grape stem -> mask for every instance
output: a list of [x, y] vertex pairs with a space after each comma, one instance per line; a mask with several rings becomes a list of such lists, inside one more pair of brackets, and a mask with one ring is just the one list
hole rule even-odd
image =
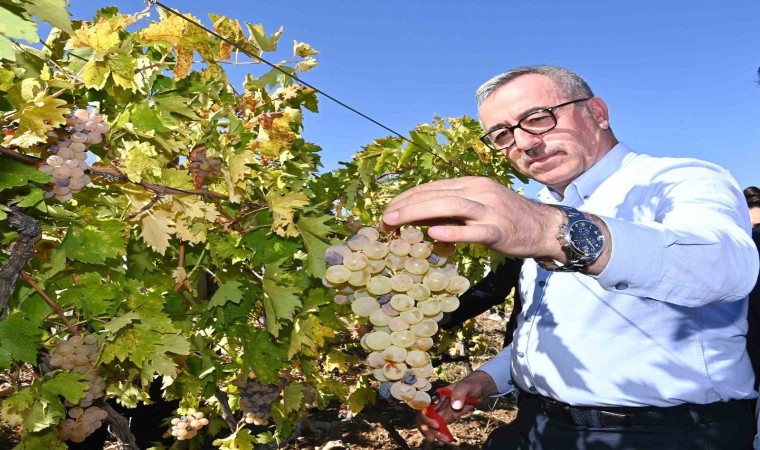
[[219, 403], [221, 411], [222, 416], [230, 428], [231, 431], [236, 432], [238, 428], [238, 422], [235, 418], [229, 405], [228, 398], [227, 394], [217, 387], [215, 390], [215, 396]]
[[43, 298], [62, 320], [64, 324], [71, 333], [73, 335], [79, 335], [80, 333], [78, 329], [72, 326], [61, 307], [34, 281], [28, 273], [22, 270], [20, 274], [23, 279]]

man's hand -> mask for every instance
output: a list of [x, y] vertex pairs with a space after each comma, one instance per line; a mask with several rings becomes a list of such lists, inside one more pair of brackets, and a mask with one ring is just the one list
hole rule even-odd
[[[452, 391], [451, 397], [441, 401], [436, 406], [436, 410], [446, 423], [449, 423], [474, 409], [474, 406], [470, 405], [465, 402], [466, 397], [473, 397], [481, 402], [490, 395], [497, 393], [497, 388], [494, 380], [485, 372], [477, 370], [462, 380], [448, 386]], [[438, 431], [438, 422], [426, 416], [422, 410], [416, 417], [416, 424], [426, 440], [433, 442], [450, 443], [452, 439]]]
[[383, 228], [392, 229], [405, 224], [432, 225], [427, 234], [434, 239], [447, 242], [473, 242], [482, 243], [503, 254], [520, 257], [549, 257], [562, 261], [565, 256], [556, 237], [557, 231], [565, 218], [559, 210], [528, 200], [506, 187], [488, 178], [480, 177], [465, 177], [431, 182], [417, 186], [392, 199], [383, 216]]

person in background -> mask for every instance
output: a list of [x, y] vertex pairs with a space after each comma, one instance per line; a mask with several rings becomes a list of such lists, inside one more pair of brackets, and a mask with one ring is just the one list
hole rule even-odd
[[750, 186], [743, 191], [750, 211], [750, 219], [753, 229], [753, 233], [760, 233], [760, 188], [754, 186]]
[[[488, 363], [451, 387], [452, 396], [436, 406], [447, 423], [472, 410], [465, 397], [483, 398], [519, 390], [518, 415], [513, 422], [492, 432], [483, 449], [648, 449], [701, 448], [733, 450], [751, 448], [754, 435], [754, 377], [746, 348], [747, 296], [758, 274], [758, 253], [749, 235], [750, 225], [740, 188], [725, 169], [696, 159], [657, 158], [637, 153], [618, 141], [611, 129], [607, 106], [576, 73], [556, 66], [535, 66], [513, 69], [486, 82], [477, 92], [479, 116], [486, 132], [482, 140], [527, 175], [546, 186], [534, 203], [492, 180], [478, 176], [444, 180], [417, 186], [393, 198], [383, 215], [384, 228], [391, 229], [407, 224], [429, 225], [428, 236], [444, 242], [480, 242], [505, 255], [523, 259], [518, 288], [523, 301], [512, 343]], [[433, 420], [420, 413], [417, 424], [428, 441], [449, 442]]]

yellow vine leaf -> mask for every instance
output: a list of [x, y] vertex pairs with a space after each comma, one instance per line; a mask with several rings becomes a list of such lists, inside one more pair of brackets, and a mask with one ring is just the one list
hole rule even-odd
[[248, 149], [238, 154], [228, 156], [226, 169], [223, 170], [229, 193], [229, 198], [231, 202], [236, 203], [240, 202], [245, 189], [245, 180], [252, 169], [246, 165], [254, 161], [254, 153]]
[[130, 16], [117, 15], [109, 18], [101, 18], [94, 24], [84, 22], [80, 28], [74, 32], [72, 40], [72, 45], [77, 48], [91, 48], [102, 54], [115, 50], [120, 45], [121, 41], [119, 33], [134, 22], [134, 18]]
[[[139, 33], [139, 39], [144, 43], [159, 42], [166, 42], [176, 51], [176, 61], [174, 69], [174, 78], [179, 81], [187, 76], [192, 65], [194, 52], [197, 51], [211, 66], [215, 66], [212, 49], [208, 33], [197, 27], [191, 25], [187, 20], [175, 15], [163, 17], [161, 21], [152, 24]], [[190, 14], [183, 15], [194, 22], [200, 21]]]
[[289, 149], [299, 136], [290, 129], [290, 117], [284, 116], [273, 119], [268, 128], [265, 123], [261, 125], [259, 134], [257, 140], [260, 146], [262, 155], [272, 159], [277, 159], [283, 151]]
[[273, 192], [267, 194], [266, 198], [273, 216], [272, 230], [277, 234], [281, 236], [294, 237], [299, 235], [299, 231], [294, 222], [294, 217], [296, 210], [308, 205], [309, 201], [305, 194], [301, 192], [292, 192], [284, 194]]
[[23, 104], [15, 113], [10, 116], [10, 120], [18, 123], [18, 128], [15, 138], [9, 143], [23, 148], [27, 148], [36, 144], [46, 142], [45, 133], [66, 123], [65, 115], [69, 114], [71, 110], [62, 106], [68, 103], [64, 100], [54, 98], [40, 93], [34, 99]]
[[170, 215], [168, 211], [159, 210], [144, 216], [141, 222], [142, 230], [140, 235], [147, 244], [157, 252], [164, 255], [169, 245], [170, 238], [176, 232], [175, 223]]
[[314, 49], [307, 43], [301, 42], [294, 40], [294, 44], [293, 51], [294, 55], [304, 58], [315, 55], [319, 54], [320, 52]]
[[149, 142], [131, 141], [123, 141], [124, 147], [120, 152], [123, 160], [121, 169], [128, 177], [132, 182], [140, 182], [145, 175], [149, 174], [157, 177], [161, 176], [161, 167], [156, 164], [156, 157], [158, 154], [155, 148]]

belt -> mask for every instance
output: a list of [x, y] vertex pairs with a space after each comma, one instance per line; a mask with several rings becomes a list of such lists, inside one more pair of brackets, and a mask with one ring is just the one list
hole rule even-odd
[[752, 416], [756, 400], [734, 400], [704, 404], [685, 404], [669, 407], [609, 407], [601, 408], [593, 407], [573, 406], [542, 396], [521, 391], [521, 400], [526, 399], [538, 401], [544, 415], [551, 419], [578, 426], [593, 427], [627, 427], [637, 425], [690, 425], [723, 421], [744, 415]]

